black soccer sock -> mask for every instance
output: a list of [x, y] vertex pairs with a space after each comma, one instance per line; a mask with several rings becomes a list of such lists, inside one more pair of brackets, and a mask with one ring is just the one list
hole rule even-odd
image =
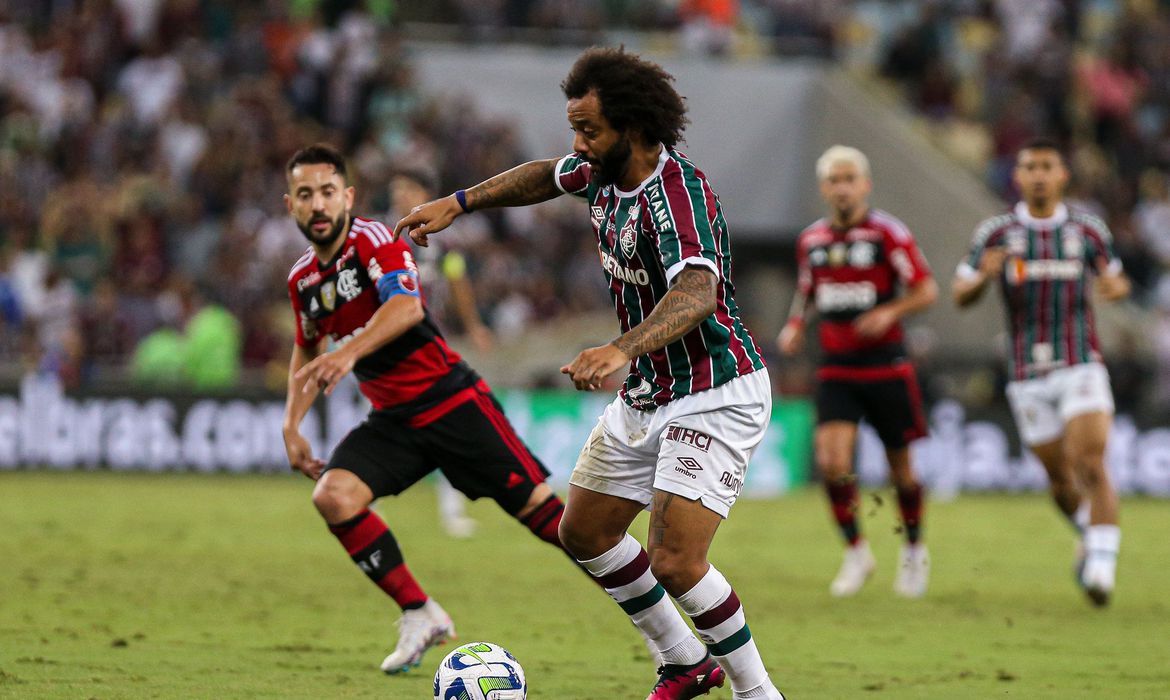
[[916, 483], [911, 488], [896, 488], [897, 496], [904, 526], [906, 539], [909, 544], [917, 544], [921, 536], [921, 525], [923, 505], [923, 489], [921, 485]]
[[560, 521], [564, 511], [564, 505], [557, 495], [552, 494], [547, 499], [525, 516], [517, 519], [540, 539], [563, 549], [558, 533]]
[[839, 480], [826, 482], [825, 486], [830, 502], [834, 517], [844, 538], [850, 546], [857, 544], [860, 539], [860, 528], [857, 522], [856, 513], [858, 506], [858, 490], [855, 478], [850, 476]]

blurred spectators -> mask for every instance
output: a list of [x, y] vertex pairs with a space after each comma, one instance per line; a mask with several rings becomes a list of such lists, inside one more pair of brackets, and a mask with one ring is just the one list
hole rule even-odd
[[[58, 373], [69, 387], [100, 376], [117, 377], [125, 366], [140, 381], [202, 388], [229, 385], [246, 369], [269, 383], [286, 366], [292, 327], [284, 289], [288, 270], [306, 244], [282, 206], [284, 162], [305, 143], [326, 139], [351, 152], [361, 214], [377, 215], [390, 209], [388, 186], [393, 173], [418, 166], [439, 167], [433, 178], [442, 189], [483, 178], [524, 160], [511, 124], [479, 114], [470, 102], [443, 111], [417, 87], [395, 28], [392, 3], [328, 2], [281, 3], [199, 2], [192, 0], [86, 0], [81, 2], [0, 4], [0, 189], [0, 356], [10, 368], [23, 356], [28, 367]], [[603, 308], [609, 304], [596, 267], [595, 249], [581, 244], [579, 210], [569, 220], [554, 208], [547, 212], [482, 214], [452, 241], [474, 286], [481, 315], [496, 332], [514, 333], [565, 312]], [[589, 2], [516, 2], [534, 26], [550, 26], [578, 16], [577, 28], [598, 26]], [[455, 331], [467, 329], [445, 304], [436, 304], [440, 324]], [[592, 283], [577, 274], [563, 278], [552, 272], [565, 266], [591, 270]]]
[[1170, 215], [1166, 179], [1170, 171], [1170, 3], [1145, 0], [1086, 2], [1079, 0], [937, 0], [919, 3], [899, 0], [859, 0], [853, 17], [869, 30], [855, 32], [881, 47], [879, 71], [899, 84], [908, 102], [943, 131], [953, 130], [954, 137], [940, 140], [971, 152], [959, 144], [976, 137], [971, 124], [981, 124], [991, 150], [987, 154], [987, 184], [1006, 201], [1016, 197], [1010, 175], [1018, 148], [1036, 137], [1054, 138], [1066, 146], [1073, 178], [1068, 197], [1108, 221], [1120, 251], [1137, 285], [1137, 302], [1152, 306], [1152, 291], [1170, 270]]

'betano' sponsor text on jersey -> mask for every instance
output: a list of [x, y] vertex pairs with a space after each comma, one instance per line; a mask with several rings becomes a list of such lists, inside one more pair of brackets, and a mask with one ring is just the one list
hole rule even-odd
[[763, 355], [741, 320], [734, 296], [729, 236], [719, 201], [706, 178], [683, 154], [663, 146], [655, 172], [631, 192], [623, 192], [613, 185], [601, 186], [593, 179], [590, 163], [576, 154], [563, 157], [556, 166], [555, 181], [559, 190], [588, 200], [591, 222], [598, 241], [600, 258], [623, 333], [640, 324], [665, 295], [677, 275], [688, 265], [707, 268], [718, 276], [716, 310], [686, 335], [658, 350], [633, 359], [621, 395], [626, 404], [644, 410], [716, 386], [764, 367]]
[[[288, 291], [297, 320], [296, 343], [303, 347], [314, 347], [326, 336], [339, 346], [362, 332], [381, 304], [376, 284], [382, 275], [405, 271], [416, 274], [416, 267], [408, 244], [404, 240], [392, 241], [389, 228], [380, 222], [354, 216], [347, 238], [332, 261], [323, 265], [310, 247], [293, 267], [288, 278]], [[354, 370], [362, 392], [376, 409], [392, 411], [407, 416], [416, 416], [435, 407], [460, 390], [473, 385], [478, 377], [446, 343], [427, 311], [423, 320], [395, 339], [357, 361]], [[413, 274], [403, 274], [404, 285], [415, 285]]]
[[1009, 376], [1018, 381], [1046, 375], [1052, 369], [1101, 360], [1093, 313], [1089, 301], [1089, 282], [1100, 266], [1112, 273], [1122, 272], [1122, 263], [1115, 253], [1111, 235], [1105, 223], [1093, 215], [1059, 204], [1051, 219], [1038, 219], [1030, 215], [1026, 205], [1021, 201], [1011, 212], [987, 219], [977, 227], [969, 254], [959, 266], [957, 274], [962, 277], [976, 276], [984, 252], [990, 248], [1003, 248], [1007, 256], [999, 281], [1010, 337]]
[[879, 209], [870, 209], [862, 221], [846, 230], [834, 228], [828, 219], [819, 220], [801, 232], [797, 242], [798, 292], [805, 300], [805, 308], [812, 305], [819, 314], [819, 337], [823, 352], [820, 372], [822, 377], [831, 372], [836, 376], [853, 368], [871, 368], [891, 365], [904, 361], [903, 329], [900, 323], [894, 323], [881, 337], [867, 338], [857, 333], [854, 323], [860, 315], [896, 297], [901, 287], [913, 286], [931, 277], [930, 268], [907, 227], [895, 217]]

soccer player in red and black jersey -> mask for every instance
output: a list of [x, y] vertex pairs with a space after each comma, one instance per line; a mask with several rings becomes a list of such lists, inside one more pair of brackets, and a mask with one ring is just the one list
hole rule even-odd
[[831, 584], [830, 593], [838, 597], [855, 595], [875, 569], [875, 561], [857, 523], [858, 491], [852, 467], [858, 423], [863, 417], [875, 428], [884, 445], [897, 494], [906, 538], [894, 591], [906, 597], [921, 597], [927, 589], [929, 566], [925, 545], [921, 542], [922, 488], [912, 468], [909, 444], [927, 432], [915, 371], [905, 356], [901, 319], [930, 305], [937, 299], [937, 285], [909, 230], [896, 218], [867, 204], [872, 185], [867, 157], [855, 148], [834, 145], [819, 158], [816, 168], [821, 192], [832, 213], [801, 232], [796, 249], [799, 267], [798, 289], [789, 319], [777, 340], [782, 353], [790, 355], [801, 351], [807, 309], [811, 303], [820, 316], [819, 332], [823, 355], [818, 377], [815, 459], [825, 484], [835, 518], [848, 545], [840, 571]]
[[[451, 618], [425, 593], [406, 566], [396, 541], [381, 518], [368, 508], [376, 498], [400, 493], [436, 468], [468, 498], [489, 497], [543, 540], [561, 547], [557, 533], [564, 505], [545, 482], [548, 472], [516, 434], [487, 386], [444, 340], [422, 304], [416, 267], [408, 244], [391, 238], [390, 230], [380, 222], [351, 215], [355, 189], [348, 184], [344, 159], [334, 148], [318, 144], [298, 151], [287, 164], [288, 193], [284, 202], [311, 246], [292, 268], [287, 287], [298, 324], [290, 365], [284, 438], [291, 466], [317, 482], [312, 497], [315, 506], [358, 567], [403, 609], [398, 646], [381, 664], [387, 674], [417, 666], [426, 650], [455, 636]], [[351, 370], [358, 377], [361, 390], [374, 407], [367, 419], [344, 438], [326, 463], [314, 457], [298, 426], [320, 390], [328, 394]]]

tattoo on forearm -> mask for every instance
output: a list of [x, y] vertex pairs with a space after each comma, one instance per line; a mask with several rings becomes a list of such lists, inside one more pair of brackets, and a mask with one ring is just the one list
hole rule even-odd
[[666, 516], [667, 511], [674, 497], [672, 493], [659, 491], [654, 494], [650, 527], [649, 540], [652, 545], [660, 545], [664, 543], [665, 532], [669, 525]]
[[520, 206], [538, 203], [552, 199], [561, 194], [555, 183], [555, 174], [556, 160], [540, 160], [526, 163], [495, 176], [467, 190], [466, 198], [469, 208], [474, 209], [509, 206]]
[[685, 335], [715, 310], [718, 279], [710, 270], [695, 268], [686, 268], [679, 275], [675, 283], [644, 321], [614, 341], [614, 345], [631, 359], [661, 348]]

